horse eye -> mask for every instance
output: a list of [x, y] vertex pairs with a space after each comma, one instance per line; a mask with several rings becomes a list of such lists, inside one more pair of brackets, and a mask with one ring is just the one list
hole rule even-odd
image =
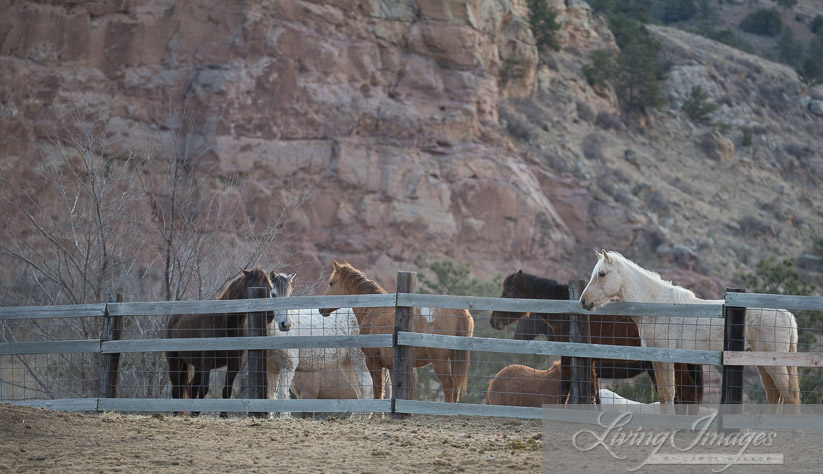
[[331, 287], [333, 286], [333, 282], [330, 281], [329, 284], [330, 288]]
[[598, 275], [600, 278], [601, 276], [601, 278], [606, 276], [606, 272], [605, 271], [601, 271]]

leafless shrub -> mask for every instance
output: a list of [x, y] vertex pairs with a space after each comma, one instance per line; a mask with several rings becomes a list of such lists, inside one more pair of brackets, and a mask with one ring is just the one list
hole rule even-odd
[[662, 193], [657, 190], [651, 190], [644, 196], [644, 202], [649, 209], [654, 212], [660, 217], [667, 217], [671, 215], [671, 206], [667, 199], [663, 195]]
[[598, 133], [590, 133], [584, 137], [582, 145], [582, 150], [585, 157], [590, 160], [600, 161], [604, 161], [603, 150], [603, 146], [606, 139]]
[[537, 132], [536, 128], [530, 123], [520, 114], [506, 107], [500, 107], [500, 117], [505, 123], [506, 129], [514, 138], [525, 141], [530, 141], [536, 136]]
[[770, 225], [752, 215], [748, 215], [737, 221], [740, 228], [741, 232], [747, 234], [752, 237], [757, 237], [775, 235], [775, 229]]
[[595, 120], [595, 125], [605, 130], [619, 130], [623, 128], [623, 123], [620, 117], [617, 115], [605, 112], [599, 112]]
[[591, 108], [585, 103], [580, 101], [576, 101], [576, 106], [578, 118], [586, 122], [591, 123], [595, 120], [595, 115]]

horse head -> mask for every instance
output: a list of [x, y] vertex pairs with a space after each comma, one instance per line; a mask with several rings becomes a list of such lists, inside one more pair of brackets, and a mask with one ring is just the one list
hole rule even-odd
[[[293, 289], [292, 282], [297, 273], [288, 274], [272, 272], [270, 274], [270, 278], [272, 282], [272, 286], [270, 294], [271, 298], [282, 297], [286, 297], [291, 296]], [[283, 332], [289, 331], [292, 326], [292, 322], [289, 311], [285, 310], [270, 312], [267, 316], [267, 323], [270, 324], [276, 320], [278, 329]]]
[[[524, 272], [521, 270], [506, 277], [503, 282], [503, 288], [500, 298], [524, 298], [528, 297], [525, 286], [524, 279]], [[509, 325], [527, 316], [530, 313], [505, 311], [492, 311], [490, 321], [491, 326], [498, 330], [502, 330]]]
[[[344, 265], [349, 265], [345, 260], [343, 266], [334, 259], [333, 264], [333, 271], [329, 278], [328, 285], [322, 296], [341, 295], [346, 294], [341, 283], [342, 274]], [[319, 311], [322, 316], [329, 317], [331, 313], [340, 308], [320, 308]]]
[[602, 253], [595, 251], [598, 261], [593, 270], [589, 281], [581, 295], [580, 302], [584, 309], [590, 310], [609, 301], [620, 293], [622, 285], [622, 280], [619, 261], [607, 251], [603, 250]]

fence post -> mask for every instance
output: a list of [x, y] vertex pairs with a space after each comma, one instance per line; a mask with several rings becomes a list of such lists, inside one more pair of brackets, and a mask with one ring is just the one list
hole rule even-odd
[[[117, 398], [117, 386], [119, 371], [120, 353], [113, 353], [111, 354], [102, 354], [102, 361], [100, 373], [100, 381], [99, 398]], [[123, 301], [124, 297], [121, 293], [107, 294], [106, 301], [107, 305], [105, 311], [104, 322], [101, 337], [101, 342], [106, 342], [121, 339], [123, 322], [123, 316], [109, 316], [108, 303], [118, 303]]]
[[[568, 404], [589, 404], [594, 403], [592, 388], [595, 382], [592, 378], [592, 358], [571, 357], [571, 378]], [[571, 343], [590, 343], [589, 318], [587, 314], [570, 314], [569, 339]], [[569, 280], [569, 300], [578, 300], [586, 284], [586, 280]]]
[[[393, 336], [393, 346], [394, 350], [393, 369], [391, 376], [392, 382], [392, 393], [391, 410], [393, 418], [402, 418], [409, 415], [396, 412], [395, 403], [397, 399], [414, 400], [414, 385], [415, 377], [413, 365], [414, 347], [398, 345], [398, 332], [403, 331], [409, 332], [413, 331], [413, 307], [395, 306], [395, 324]], [[397, 294], [404, 293], [416, 293], [416, 272], [397, 272]]]
[[[248, 371], [248, 397], [251, 399], [265, 399], [267, 394], [266, 379], [266, 350], [249, 350], [247, 355]], [[250, 337], [258, 337], [267, 335], [266, 316], [267, 312], [250, 312], [247, 316], [247, 321], [248, 333]], [[263, 287], [251, 287], [247, 289], [247, 296], [250, 299], [267, 298], [270, 296], [270, 289]], [[251, 412], [250, 415], [256, 417], [262, 417], [267, 416], [267, 413], [261, 412]]]
[[[723, 348], [724, 351], [743, 351], [745, 348], [745, 322], [746, 308], [742, 307], [738, 307], [724, 306], [724, 322], [725, 326]], [[721, 398], [721, 404], [741, 404], [743, 395], [743, 366], [732, 366], [724, 365], [723, 370]], [[746, 293], [745, 289], [726, 288], [726, 293]]]

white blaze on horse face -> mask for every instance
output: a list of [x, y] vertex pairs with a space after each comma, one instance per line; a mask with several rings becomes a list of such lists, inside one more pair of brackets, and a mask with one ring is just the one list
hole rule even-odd
[[276, 310], [275, 313], [275, 321], [277, 324], [277, 329], [283, 332], [286, 332], [290, 330], [293, 323], [289, 311], [285, 310]]

